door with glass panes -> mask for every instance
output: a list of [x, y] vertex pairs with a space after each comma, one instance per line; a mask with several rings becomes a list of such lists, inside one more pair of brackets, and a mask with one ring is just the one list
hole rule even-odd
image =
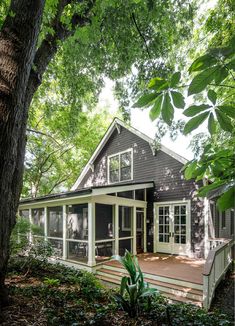
[[183, 202], [161, 203], [155, 204], [155, 241], [154, 251], [163, 253], [178, 254], [186, 255], [190, 249], [190, 220], [189, 201]]

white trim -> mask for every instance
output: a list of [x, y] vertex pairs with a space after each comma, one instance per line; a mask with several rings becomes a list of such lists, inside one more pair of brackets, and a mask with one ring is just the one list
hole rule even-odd
[[207, 258], [210, 249], [209, 234], [209, 209], [210, 207], [208, 198], [205, 197], [204, 200], [204, 257]]
[[[71, 190], [76, 190], [89, 170], [90, 168], [90, 164], [92, 164], [95, 160], [101, 151], [107, 141], [115, 129], [117, 124], [122, 127], [125, 128], [131, 132], [144, 140], [149, 143], [150, 147], [151, 147], [154, 140], [149, 137], [136, 129], [132, 127], [125, 124], [124, 122], [117, 118], [115, 118], [109, 127], [107, 131], [97, 147], [90, 159], [84, 168], [76, 181], [72, 187]], [[185, 164], [189, 161], [173, 151], [162, 145], [161, 146], [160, 150], [169, 155], [178, 161], [183, 164]]]
[[[107, 168], [108, 180], [108, 184], [110, 184], [110, 185], [133, 180], [133, 148], [129, 148], [123, 151], [119, 152], [118, 152], [114, 154], [107, 156]], [[121, 178], [121, 155], [129, 152], [131, 153], [131, 178], [126, 180], [120, 180]], [[117, 156], [118, 156], [119, 161], [118, 172], [119, 176], [119, 180], [114, 182], [111, 182], [110, 179], [110, 158], [111, 158]]]
[[[185, 204], [186, 206], [186, 236], [185, 251], [183, 252], [178, 252], [177, 249], [177, 244], [172, 242], [172, 241], [167, 244], [165, 244], [169, 246], [168, 251], [168, 253], [173, 254], [184, 254], [188, 256], [191, 256], [191, 201], [189, 200], [181, 199], [183, 200], [156, 202], [154, 204], [154, 252], [158, 252], [159, 250], [158, 245], [159, 247], [159, 242], [157, 241], [158, 229], [158, 207], [161, 206], [169, 206], [170, 221], [169, 224], [170, 227], [174, 225], [173, 216], [174, 218], [173, 207], [176, 205], [181, 205]], [[163, 247], [163, 251], [161, 249], [160, 252], [161, 252], [165, 252]], [[170, 228], [170, 232], [174, 233], [174, 229], [173, 232]]]

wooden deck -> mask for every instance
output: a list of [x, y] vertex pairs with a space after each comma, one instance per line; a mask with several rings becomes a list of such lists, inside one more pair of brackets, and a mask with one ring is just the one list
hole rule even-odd
[[[203, 294], [202, 295], [203, 285], [203, 276], [202, 274], [205, 261], [201, 259], [192, 259], [181, 256], [175, 256], [163, 254], [144, 253], [137, 256], [142, 272], [144, 273], [145, 279], [150, 285], [150, 286], [158, 289], [162, 293], [170, 299], [174, 301], [189, 302], [197, 305], [202, 306]], [[101, 268], [97, 270], [97, 277], [106, 282], [118, 286], [123, 275], [126, 275], [126, 272], [119, 262], [113, 260], [103, 263]]]
[[[145, 253], [137, 256], [139, 264], [141, 269], [143, 273], [166, 277], [180, 280], [199, 284], [203, 284], [203, 279], [202, 274], [205, 260], [199, 259], [198, 260], [192, 259], [182, 256], [176, 256], [156, 253], [158, 254]], [[121, 266], [119, 262], [113, 260], [105, 263], [107, 265], [119, 267]]]

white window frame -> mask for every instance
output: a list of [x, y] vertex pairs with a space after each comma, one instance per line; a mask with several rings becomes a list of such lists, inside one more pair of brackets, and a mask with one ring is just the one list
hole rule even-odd
[[[108, 175], [108, 184], [112, 184], [125, 182], [128, 181], [133, 180], [133, 148], [129, 148], [129, 149], [123, 151], [110, 155], [107, 157]], [[120, 158], [122, 154], [126, 153], [129, 152], [131, 153], [131, 178], [126, 180], [120, 180], [121, 176], [121, 169]], [[111, 182], [110, 179], [110, 158], [114, 157], [117, 156], [119, 157], [119, 180], [115, 182]]]

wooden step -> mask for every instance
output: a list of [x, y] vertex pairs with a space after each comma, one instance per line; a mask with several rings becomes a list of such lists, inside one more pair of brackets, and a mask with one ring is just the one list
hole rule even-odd
[[[169, 292], [160, 291], [163, 296], [167, 297], [170, 301], [174, 302], [191, 303], [200, 307], [202, 307], [202, 301], [195, 300], [180, 296], [181, 295], [176, 295], [168, 293]], [[120, 286], [120, 281], [114, 278], [108, 277], [101, 275], [97, 275], [97, 278], [104, 282], [106, 284], [111, 285], [115, 287]]]
[[[178, 285], [172, 284], [169, 282], [164, 282], [153, 280], [154, 279], [145, 278], [145, 281], [149, 283], [151, 287], [158, 289], [161, 292], [165, 292], [174, 295], [188, 298], [189, 299], [195, 300], [202, 301], [203, 297], [203, 295], [202, 290], [192, 289], [194, 288]], [[119, 272], [103, 268], [97, 271], [98, 275], [112, 279], [119, 282], [120, 285], [121, 279], [122, 277], [128, 275], [127, 273], [121, 273]]]

